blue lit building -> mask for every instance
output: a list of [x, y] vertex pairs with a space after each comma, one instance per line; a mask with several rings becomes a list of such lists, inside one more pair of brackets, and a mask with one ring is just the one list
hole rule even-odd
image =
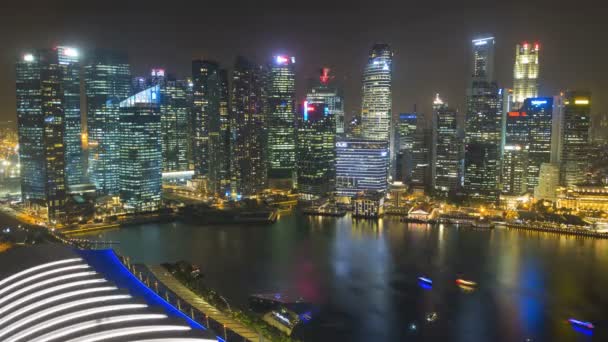
[[88, 175], [90, 182], [95, 185], [98, 193], [105, 195], [119, 195], [119, 123], [120, 111], [118, 106], [120, 101], [126, 99], [131, 93], [130, 69], [126, 54], [114, 51], [104, 50], [94, 50], [89, 53], [85, 67], [85, 84], [87, 103], [88, 159]]
[[19, 148], [21, 168], [21, 189], [24, 202], [47, 208], [48, 218], [52, 220], [62, 220], [64, 216], [64, 206], [68, 186], [82, 183], [82, 150], [80, 117], [80, 87], [78, 51], [69, 47], [59, 46], [52, 49], [40, 49], [22, 56], [16, 65], [16, 84]]
[[389, 164], [389, 154], [388, 141], [382, 141], [351, 139], [336, 141], [336, 192], [338, 196], [354, 197], [357, 193], [367, 190], [386, 192], [388, 184], [387, 181], [387, 176]]
[[158, 210], [160, 206], [161, 194], [162, 161], [160, 99], [160, 86], [156, 85], [140, 92], [120, 102], [119, 141], [119, 176], [120, 198], [126, 210], [133, 212], [142, 212]]

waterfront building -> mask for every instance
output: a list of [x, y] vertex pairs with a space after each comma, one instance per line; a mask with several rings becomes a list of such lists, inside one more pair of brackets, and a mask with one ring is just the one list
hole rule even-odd
[[337, 136], [343, 136], [345, 132], [344, 123], [344, 104], [342, 92], [333, 82], [334, 78], [330, 68], [322, 68], [319, 78], [316, 80], [312, 80], [307, 93], [306, 100], [310, 105], [319, 104], [325, 104], [327, 107], [328, 115], [333, 118], [335, 122], [336, 132], [335, 132]]
[[529, 148], [527, 145], [513, 144], [507, 143], [504, 147], [504, 151], [502, 161], [502, 193], [510, 195], [521, 195], [527, 191], [527, 179], [529, 163]]
[[120, 101], [126, 99], [131, 93], [131, 79], [130, 68], [126, 54], [120, 52], [105, 50], [96, 50], [90, 52], [84, 69], [87, 109], [88, 155], [88, 175], [90, 182], [96, 186], [98, 193], [105, 195], [119, 195], [119, 125], [120, 111], [118, 106]]
[[369, 191], [362, 191], [364, 192], [357, 193], [353, 199], [353, 217], [368, 218], [378, 218], [384, 216], [384, 199], [385, 195], [383, 192]]
[[382, 141], [350, 139], [336, 141], [336, 192], [339, 196], [352, 197], [359, 192], [367, 190], [386, 192], [388, 184], [387, 181], [387, 176], [389, 164], [388, 152], [388, 142]]
[[259, 193], [267, 187], [267, 172], [266, 165], [267, 159], [265, 115], [266, 94], [265, 94], [263, 69], [255, 65], [243, 57], [237, 57], [232, 75], [231, 110], [230, 124], [232, 141], [231, 146], [231, 161], [232, 191], [243, 196], [249, 196]]
[[219, 64], [212, 61], [196, 60], [192, 62], [193, 92], [193, 105], [192, 109], [193, 121], [193, 155], [195, 176], [206, 181], [206, 189], [209, 194], [224, 195], [229, 186], [230, 180], [229, 171], [230, 139], [228, 126], [229, 122], [228, 89], [227, 74], [225, 70], [220, 69]]
[[464, 186], [471, 199], [494, 204], [498, 199], [498, 190], [500, 170], [500, 159], [502, 139], [502, 110], [503, 94], [494, 81], [494, 37], [473, 40], [473, 59], [471, 84], [468, 90], [465, 135], [465, 163]]
[[412, 154], [414, 146], [414, 141], [417, 124], [417, 120], [419, 113], [414, 112], [412, 113], [400, 113], [395, 126], [394, 140], [395, 160], [395, 180], [407, 183], [411, 182], [412, 172], [414, 167]]
[[268, 170], [269, 186], [274, 188], [289, 189], [293, 188], [295, 184], [295, 73], [295, 58], [284, 55], [276, 55], [270, 65], [269, 70], [268, 105], [267, 121], [268, 139]]
[[550, 163], [542, 163], [540, 169], [538, 180], [538, 184], [534, 190], [534, 198], [537, 200], [541, 200], [556, 201], [556, 192], [559, 185], [559, 165]]
[[589, 137], [590, 121], [591, 96], [590, 92], [584, 91], [570, 91], [565, 93], [563, 101], [562, 112], [559, 116], [561, 122], [559, 152], [561, 184], [565, 186], [572, 186], [585, 181], [585, 176], [590, 164], [589, 156], [591, 148]]
[[540, 170], [540, 165], [551, 162], [551, 140], [553, 132], [553, 98], [549, 97], [539, 97], [535, 98], [530, 98], [526, 99], [520, 113], [521, 117], [526, 119], [528, 155], [528, 169], [526, 177], [528, 192], [533, 192], [538, 183], [538, 178]]
[[434, 157], [433, 153], [434, 149], [433, 134], [433, 128], [428, 128], [419, 126], [414, 133], [413, 146], [411, 150], [412, 164], [412, 168], [410, 184], [413, 189], [418, 192], [431, 192], [434, 188]]
[[604, 184], [595, 185], [581, 184], [570, 186], [566, 191], [562, 192], [557, 199], [557, 207], [562, 208], [575, 210], [604, 211], [608, 211], [608, 187]]
[[334, 189], [335, 179], [336, 151], [335, 141], [336, 133], [335, 124], [336, 122], [327, 105], [323, 103], [308, 103], [308, 101], [304, 101], [302, 115], [298, 121], [297, 136], [296, 162], [297, 166], [297, 187], [302, 199], [309, 200], [313, 200], [324, 196]]
[[155, 85], [124, 100], [119, 103], [120, 112], [119, 129], [119, 176], [120, 198], [126, 211], [138, 213], [157, 210], [160, 208], [161, 192], [162, 159], [161, 132], [161, 119], [160, 108], [161, 102], [160, 85]]
[[[214, 342], [218, 340], [214, 333], [201, 325], [154, 292], [159, 287], [153, 286], [152, 275], [141, 276], [131, 272], [128, 258], [121, 258], [111, 249], [80, 249], [61, 243], [42, 243], [19, 248], [14, 248], [0, 254], [0, 281], [3, 301], [2, 316], [3, 328], [0, 332], [0, 338], [4, 341], [136, 341], [175, 342], [179, 341], [198, 342]], [[149, 289], [143, 282], [151, 284]]]
[[513, 91], [515, 106], [516, 109], [523, 104], [525, 99], [538, 97], [538, 85], [539, 69], [539, 59], [540, 43], [529, 44], [528, 42], [524, 42], [524, 43], [516, 45], [516, 50], [514, 70], [514, 76]]
[[392, 76], [392, 61], [393, 53], [389, 45], [385, 44], [375, 44], [370, 51], [368, 60], [363, 73], [362, 102], [361, 122], [362, 124], [362, 139], [373, 140], [389, 141], [392, 116], [392, 96], [391, 92]]
[[434, 102], [434, 114], [437, 125], [436, 133], [435, 172], [435, 190], [440, 193], [447, 195], [448, 192], [457, 190], [460, 186], [461, 168], [461, 150], [462, 144], [458, 136], [457, 111], [451, 108], [439, 98], [439, 93]]
[[39, 49], [23, 55], [16, 65], [16, 86], [19, 150], [21, 169], [21, 193], [24, 202], [46, 208], [46, 213], [51, 221], [64, 219], [64, 206], [68, 187], [82, 183], [83, 178], [80, 100], [80, 71], [79, 54], [76, 49], [64, 45], [49, 49]]

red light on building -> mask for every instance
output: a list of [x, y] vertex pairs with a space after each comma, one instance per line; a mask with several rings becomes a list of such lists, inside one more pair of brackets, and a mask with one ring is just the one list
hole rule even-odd
[[528, 115], [526, 114], [528, 113], [524, 112], [513, 111], [508, 113], [508, 117], [525, 117]]
[[537, 50], [537, 52], [540, 48], [540, 44], [539, 43], [535, 43], [535, 50]]
[[316, 110], [317, 109], [313, 106], [307, 106], [306, 108], [308, 112], [312, 112]]
[[333, 76], [330, 76], [330, 73], [331, 69], [329, 68], [322, 68], [321, 71], [320, 80], [321, 84], [326, 85], [328, 84], [331, 79], [333, 79]]

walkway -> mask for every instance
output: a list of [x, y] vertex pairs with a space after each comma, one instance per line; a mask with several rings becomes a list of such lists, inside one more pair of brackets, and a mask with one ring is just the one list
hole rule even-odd
[[146, 267], [155, 278], [182, 300], [197, 310], [203, 313], [212, 319], [224, 325], [225, 328], [233, 331], [249, 341], [256, 342], [261, 340], [261, 336], [253, 330], [245, 326], [221, 312], [211, 305], [185, 286], [168, 272], [163, 266], [154, 266], [146, 265]]

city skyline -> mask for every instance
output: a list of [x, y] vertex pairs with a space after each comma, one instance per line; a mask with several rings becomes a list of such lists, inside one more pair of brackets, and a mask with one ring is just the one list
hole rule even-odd
[[[394, 49], [393, 102], [393, 118], [399, 113], [410, 111], [415, 103], [422, 113], [430, 113], [432, 98], [438, 91], [456, 108], [463, 112], [465, 96], [462, 90], [468, 74], [468, 41], [489, 31], [496, 37], [496, 79], [500, 87], [512, 87], [512, 79], [515, 45], [525, 40], [540, 43], [542, 69], [539, 96], [552, 96], [560, 90], [588, 88], [595, 94], [604, 92], [607, 86], [592, 66], [603, 68], [601, 62], [608, 53], [605, 47], [591, 43], [591, 38], [583, 34], [595, 26], [592, 20], [583, 21], [581, 13], [567, 13], [548, 9], [544, 16], [534, 23], [525, 23], [520, 15], [512, 13], [516, 6], [508, 7], [498, 21], [492, 23], [502, 8], [494, 10], [478, 8], [479, 16], [454, 12], [454, 5], [438, 10], [437, 18], [431, 17], [431, 8], [420, 8], [421, 16], [402, 23], [393, 13], [382, 18], [372, 15], [367, 19], [376, 25], [371, 29], [362, 30], [355, 24], [364, 14], [346, 8], [344, 14], [337, 14], [339, 6], [328, 8], [326, 12], [318, 14], [307, 10], [280, 16], [285, 10], [268, 8], [254, 9], [252, 15], [266, 10], [269, 18], [277, 18], [277, 22], [266, 26], [256, 23], [239, 11], [196, 25], [187, 14], [173, 13], [167, 21], [183, 23], [188, 28], [176, 33], [165, 29], [165, 24], [150, 29], [154, 37], [149, 40], [162, 44], [145, 44], [146, 40], [137, 39], [129, 31], [141, 18], [129, 15], [148, 11], [127, 6], [121, 16], [115, 19], [117, 27], [106, 31], [98, 29], [100, 22], [110, 14], [106, 11], [99, 11], [93, 16], [76, 7], [70, 11], [74, 18], [60, 28], [52, 29], [43, 37], [36, 35], [35, 26], [47, 27], [43, 20], [26, 30], [18, 30], [23, 24], [9, 19], [2, 24], [20, 32], [14, 37], [7, 37], [5, 49], [0, 56], [0, 66], [4, 71], [0, 77], [0, 120], [14, 120], [14, 79], [14, 59], [24, 51], [37, 46], [72, 45], [85, 50], [92, 47], [111, 47], [128, 52], [134, 75], [147, 73], [152, 67], [163, 67], [168, 70], [173, 70], [178, 78], [187, 76], [191, 60], [197, 58], [218, 60], [221, 65], [231, 65], [237, 55], [243, 55], [261, 64], [274, 54], [284, 53], [297, 57], [296, 80], [297, 100], [301, 101], [305, 95], [306, 83], [301, 81], [315, 75], [321, 66], [331, 67], [345, 91], [346, 120], [361, 109], [361, 71], [366, 61], [365, 53], [374, 42], [386, 42]], [[234, 24], [218, 37], [205, 34], [205, 28], [217, 26], [222, 18]], [[296, 26], [313, 18], [328, 18], [336, 19], [323, 21], [316, 27], [306, 26], [306, 31]], [[606, 110], [607, 101], [598, 97], [592, 108], [593, 116]], [[591, 56], [577, 52], [590, 45], [594, 52]], [[448, 23], [464, 20], [465, 24], [454, 30]], [[423, 28], [437, 21], [442, 23], [434, 29]], [[512, 20], [523, 25], [503, 25]], [[450, 51], [449, 58], [444, 58], [444, 50]], [[252, 24], [253, 34], [245, 26]], [[416, 34], [410, 32], [414, 25], [417, 29]], [[356, 40], [343, 37], [358, 36]], [[566, 14], [569, 20], [563, 23]], [[292, 19], [294, 26], [287, 24]], [[234, 17], [242, 21], [229, 20]]]

